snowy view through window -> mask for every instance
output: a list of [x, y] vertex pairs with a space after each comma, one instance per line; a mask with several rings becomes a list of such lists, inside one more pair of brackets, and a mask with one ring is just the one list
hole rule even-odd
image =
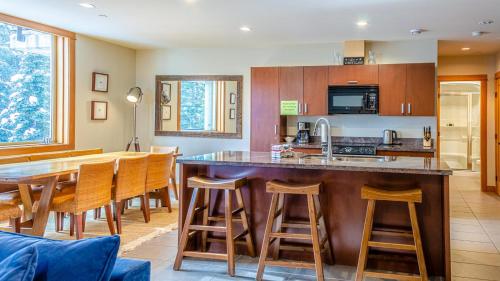
[[215, 130], [214, 126], [212, 109], [215, 105], [215, 85], [214, 81], [182, 81], [181, 86], [181, 104], [180, 115], [181, 123], [180, 121], [181, 130]]
[[51, 77], [52, 35], [43, 33], [9, 24], [0, 23], [0, 143], [37, 142], [48, 141], [51, 137], [51, 110], [52, 106], [51, 89]]

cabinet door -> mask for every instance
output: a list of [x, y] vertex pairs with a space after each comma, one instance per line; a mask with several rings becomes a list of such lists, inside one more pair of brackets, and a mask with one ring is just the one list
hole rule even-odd
[[279, 95], [280, 101], [293, 100], [297, 100], [299, 104], [298, 114], [303, 114], [303, 78], [304, 80], [303, 71], [303, 67], [279, 67]]
[[312, 66], [310, 67], [304, 67], [304, 115], [327, 115], [328, 91], [328, 66]]
[[406, 94], [406, 64], [384, 64], [379, 66], [379, 115], [386, 116], [400, 116], [405, 114], [406, 110], [405, 98]]
[[435, 63], [417, 63], [415, 64], [407, 64], [407, 74], [406, 107], [406, 115], [415, 116], [434, 116], [435, 114], [436, 95], [435, 74]]
[[342, 65], [338, 66], [329, 66], [329, 85], [347, 85], [354, 84], [352, 85], [361, 84], [359, 85], [378, 84], [379, 82], [379, 70], [378, 65]]
[[279, 95], [279, 67], [258, 67], [251, 69], [251, 142], [250, 149], [253, 151], [270, 151], [271, 145], [279, 143], [280, 137]]

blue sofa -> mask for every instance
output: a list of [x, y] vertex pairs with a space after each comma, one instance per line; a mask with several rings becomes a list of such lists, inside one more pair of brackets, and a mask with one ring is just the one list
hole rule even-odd
[[149, 261], [116, 258], [120, 243], [120, 236], [101, 237], [74, 241], [62, 241], [0, 231], [0, 281], [28, 281], [32, 280], [41, 281], [94, 281], [150, 281], [151, 265]]

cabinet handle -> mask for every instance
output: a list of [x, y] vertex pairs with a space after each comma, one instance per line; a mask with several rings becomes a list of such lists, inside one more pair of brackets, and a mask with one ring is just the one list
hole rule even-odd
[[304, 105], [304, 113], [307, 113], [308, 111], [308, 106], [306, 102]]
[[276, 136], [278, 133], [278, 125], [274, 125], [274, 132]]
[[301, 114], [302, 114], [302, 104], [300, 103], [298, 103], [298, 113]]
[[411, 105], [412, 104], [408, 103], [408, 114], [412, 115], [411, 114]]
[[401, 106], [401, 113], [403, 116], [405, 112], [404, 109], [404, 103], [402, 103]]
[[351, 80], [347, 81], [347, 84], [358, 84], [358, 81], [356, 80]]

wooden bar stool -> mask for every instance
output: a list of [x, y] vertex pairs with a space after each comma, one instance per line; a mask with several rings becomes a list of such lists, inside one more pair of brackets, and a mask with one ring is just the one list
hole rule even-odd
[[[235, 264], [234, 260], [235, 252], [234, 247], [235, 241], [245, 237], [248, 252], [250, 256], [255, 256], [255, 251], [242, 196], [240, 188], [248, 183], [246, 178], [230, 179], [221, 179], [195, 176], [187, 179], [187, 186], [194, 189], [186, 217], [180, 240], [179, 247], [173, 269], [177, 271], [181, 266], [183, 257], [189, 257], [224, 260], [228, 262], [228, 275], [235, 276]], [[225, 217], [217, 217], [209, 216], [210, 198], [210, 190], [223, 190], [225, 199]], [[226, 234], [226, 254], [205, 252], [207, 251], [208, 232], [217, 232]], [[189, 238], [201, 231], [202, 235], [202, 251], [186, 251], [185, 249]], [[241, 223], [243, 227], [243, 231], [234, 237], [232, 222], [237, 222]], [[203, 212], [202, 225], [198, 225], [192, 224], [196, 214]], [[204, 189], [204, 202], [202, 207], [197, 207], [198, 200], [200, 196], [199, 189]], [[232, 192], [236, 193], [237, 206], [237, 210], [232, 210]], [[225, 221], [225, 226], [210, 226], [211, 221]], [[240, 219], [233, 219], [233, 216], [240, 214]], [[217, 242], [215, 238], [212, 242]]]
[[[421, 189], [415, 189], [400, 191], [390, 191], [367, 186], [363, 186], [361, 190], [361, 199], [368, 199], [368, 204], [357, 268], [356, 277], [356, 281], [361, 281], [365, 277], [379, 278], [401, 280], [428, 280], [421, 240], [415, 205], [422, 202], [422, 193]], [[366, 270], [369, 249], [370, 247], [381, 249], [392, 249], [400, 251], [410, 251], [416, 253], [419, 270], [419, 275], [406, 274], [402, 273], [388, 273], [377, 271], [372, 271]], [[399, 202], [406, 202], [408, 205], [411, 224], [411, 230], [393, 229], [385, 227], [380, 229], [373, 226], [373, 220], [376, 200]], [[371, 238], [372, 234], [396, 237], [404, 237], [413, 239], [413, 244], [395, 243], [373, 241]]]
[[[332, 249], [329, 242], [324, 219], [321, 209], [319, 199], [320, 183], [314, 184], [295, 184], [285, 183], [274, 180], [266, 183], [266, 192], [273, 193], [267, 222], [264, 237], [261, 253], [259, 260], [257, 275], [256, 280], [262, 280], [264, 270], [266, 265], [275, 266], [312, 269], [316, 271], [317, 280], [324, 280], [322, 261], [321, 254], [324, 253], [329, 261], [333, 263], [332, 253]], [[284, 196], [286, 194], [306, 195], [307, 201], [309, 221], [285, 221]], [[280, 249], [304, 251], [305, 246], [289, 245], [281, 245], [281, 239], [303, 240], [312, 242], [312, 250], [314, 258], [314, 263], [295, 261], [280, 261], [279, 258]], [[282, 228], [310, 229], [310, 234], [290, 233], [282, 232]], [[271, 243], [274, 246], [273, 259], [267, 259], [268, 250]], [[273, 231], [273, 227], [276, 222], [276, 231]]]

